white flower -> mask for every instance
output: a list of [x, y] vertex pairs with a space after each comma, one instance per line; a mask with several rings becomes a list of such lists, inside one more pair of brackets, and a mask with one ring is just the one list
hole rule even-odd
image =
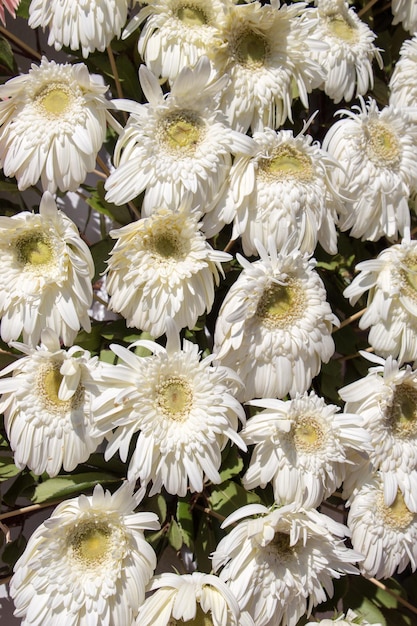
[[228, 586], [216, 576], [197, 572], [190, 574], [181, 575], [173, 573], [164, 573], [153, 578], [148, 590], [156, 590], [154, 594], [150, 595], [140, 607], [136, 622], [137, 626], [169, 626], [180, 623], [219, 626], [254, 626], [252, 619], [247, 615], [241, 614], [239, 606]]
[[111, 231], [110, 235], [117, 240], [108, 263], [107, 289], [111, 296], [109, 308], [120, 313], [127, 319], [127, 324], [148, 332], [155, 338], [165, 333], [167, 316], [175, 320], [178, 328], [193, 328], [199, 316], [211, 309], [214, 299], [214, 284], [219, 285], [219, 273], [223, 274], [221, 263], [231, 259], [230, 255], [212, 249], [199, 229], [198, 214], [191, 212], [185, 200], [177, 211], [166, 208], [159, 208], [149, 217], [134, 222], [118, 230]]
[[96, 157], [106, 136], [106, 120], [111, 118], [106, 110], [110, 105], [103, 95], [108, 88], [92, 78], [84, 64], [57, 64], [44, 58], [39, 66], [32, 64], [29, 73], [10, 79], [0, 87], [0, 159], [5, 176], [15, 176], [20, 190], [36, 184], [40, 178], [44, 190], [54, 193], [58, 188], [62, 191], [75, 190], [83, 183], [88, 172], [95, 169]]
[[175, 0], [146, 0], [145, 5], [131, 21], [123, 33], [123, 37], [127, 37], [140, 25], [146, 20], [141, 30], [138, 45], [138, 49], [148, 68], [156, 75], [173, 81], [184, 67], [195, 65], [201, 56], [208, 55], [211, 49], [221, 44], [218, 30], [218, 26], [227, 8], [232, 2], [228, 0]]
[[9, 14], [14, 18], [16, 17], [16, 10], [20, 3], [20, 0], [0, 0], [0, 21], [5, 25], [6, 21], [5, 20], [5, 8]]
[[82, 240], [74, 223], [58, 209], [52, 196], [45, 191], [39, 207], [39, 214], [22, 212], [10, 217], [0, 217], [0, 252], [2, 260], [2, 270], [0, 274], [0, 299], [1, 337], [6, 343], [18, 339], [22, 332], [24, 342], [33, 345], [38, 343], [43, 328], [51, 328], [67, 346], [72, 344], [81, 326], [89, 333], [91, 325], [87, 312], [92, 300], [92, 278], [95, 270], [89, 248]]
[[318, 621], [309, 622], [304, 626], [333, 626], [335, 623], [338, 626], [384, 626], [380, 623], [371, 622], [372, 624], [366, 620], [358, 616], [355, 612], [348, 608], [346, 615], [340, 615], [334, 619], [322, 619]]
[[397, 496], [397, 490], [400, 489], [409, 508], [417, 512], [417, 372], [408, 365], [400, 369], [397, 362], [389, 356], [386, 360], [369, 354], [368, 359], [374, 362], [377, 366], [370, 368], [368, 375], [340, 389], [340, 397], [346, 402], [345, 411], [350, 414], [355, 413], [361, 416], [364, 429], [369, 433], [372, 448], [369, 452], [370, 459], [375, 469], [379, 470], [383, 481], [385, 501], [387, 505], [391, 505]]
[[158, 81], [143, 64], [139, 71], [142, 88], [150, 104], [143, 105], [124, 100], [118, 106], [131, 112], [129, 120], [116, 145], [114, 159], [116, 170], [111, 173], [105, 185], [107, 190], [106, 199], [117, 204], [122, 204], [136, 197], [145, 190], [142, 211], [146, 217], [157, 207], [166, 206], [177, 199], [181, 200], [185, 192], [192, 194], [194, 205], [199, 205], [204, 212], [208, 212], [226, 180], [231, 166], [231, 155], [237, 153], [251, 154], [254, 144], [251, 138], [230, 129], [224, 116], [218, 108], [217, 93], [225, 77], [213, 82], [211, 74], [211, 67], [207, 57], [202, 57], [194, 69], [184, 68], [175, 81], [169, 94], [164, 96]]
[[309, 387], [313, 377], [319, 373], [322, 361], [328, 362], [334, 351], [334, 343], [331, 336], [332, 324], [339, 324], [326, 300], [326, 294], [323, 283], [314, 269], [315, 261], [287, 246], [277, 253], [274, 242], [270, 241], [269, 253], [258, 243], [261, 259], [251, 264], [238, 254], [243, 270], [225, 297], [216, 322], [214, 352], [218, 362], [236, 370], [245, 385], [238, 396], [241, 402], [255, 398], [283, 397], [287, 394], [304, 393]]
[[127, 18], [127, 11], [130, 4], [129, 0], [97, 0], [93, 2], [87, 0], [32, 0], [29, 9], [29, 26], [35, 29], [40, 26], [44, 29], [49, 27], [48, 45], [53, 46], [59, 51], [64, 45], [72, 50], [81, 50], [85, 59], [90, 53], [96, 50], [103, 52], [115, 36], [119, 37]]
[[219, 470], [221, 462], [221, 451], [230, 440], [246, 451], [246, 446], [237, 432], [238, 420], [245, 421], [244, 410], [231, 393], [239, 382], [234, 372], [225, 368], [212, 366], [213, 355], [200, 360], [199, 347], [185, 339], [181, 350], [178, 332], [170, 321], [167, 325], [167, 348], [151, 341], [139, 340], [130, 347], [141, 346], [153, 351], [153, 356], [141, 357], [127, 349], [116, 345], [109, 346], [123, 363], [113, 366], [103, 364], [101, 379], [108, 389], [94, 404], [97, 431], [107, 435], [109, 442], [104, 458], [109, 459], [118, 451], [123, 462], [127, 459], [130, 441], [135, 433], [139, 434], [128, 469], [128, 480], [139, 478], [144, 486], [153, 481], [151, 493], [158, 493], [164, 486], [168, 493], [186, 496], [188, 483], [191, 491], [202, 492], [205, 477], [217, 484], [221, 481]]
[[384, 486], [381, 477], [376, 475], [367, 480], [356, 492], [349, 502], [350, 508], [347, 524], [351, 532], [351, 540], [354, 549], [362, 553], [365, 557], [360, 566], [361, 573], [367, 577], [387, 578], [392, 576], [395, 572], [401, 573], [410, 563], [413, 571], [417, 568], [417, 514], [409, 510], [400, 491], [398, 491], [393, 502], [388, 506], [384, 499]]
[[312, 49], [312, 58], [320, 64], [325, 71], [325, 79], [322, 87], [327, 95], [337, 103], [343, 99], [348, 102], [354, 97], [366, 94], [373, 86], [373, 79], [372, 62], [375, 58], [382, 69], [383, 63], [379, 50], [373, 44], [376, 36], [370, 29], [366, 23], [361, 20], [345, 0], [316, 0], [317, 9], [312, 14], [317, 21], [314, 32], [316, 38], [328, 44], [328, 48]]
[[24, 553], [16, 563], [9, 590], [16, 606], [15, 616], [22, 619], [22, 626], [70, 626], [131, 625], [145, 597], [145, 588], [156, 567], [156, 555], [144, 537], [144, 530], [158, 530], [159, 525], [156, 514], [144, 512], [134, 513], [138, 498], [132, 495], [132, 485], [126, 483], [113, 494], [97, 485], [91, 497], [83, 495], [60, 503], [50, 517], [36, 529], [30, 538]]
[[[403, 108], [407, 107], [407, 113], [414, 122], [417, 122], [417, 113], [416, 109], [417, 99], [417, 85], [415, 79], [417, 64], [417, 34], [412, 39], [406, 40], [402, 45], [399, 54], [399, 58], [395, 65], [389, 84], [390, 92], [389, 100], [390, 104], [398, 108]], [[417, 9], [417, 1], [416, 3], [416, 11]]]
[[412, 34], [414, 34], [417, 29], [417, 0], [392, 0], [391, 5], [391, 9], [394, 17], [393, 21], [393, 25], [397, 24], [401, 22], [404, 29]]
[[253, 400], [248, 404], [265, 409], [248, 420], [247, 424], [241, 434], [244, 441], [248, 444], [255, 444], [249, 467], [242, 481], [245, 488], [249, 490], [258, 486], [265, 487], [268, 482], [272, 482], [275, 501], [281, 504], [296, 502], [305, 507], [319, 506], [322, 501], [330, 496], [341, 484], [352, 463], [349, 453], [353, 450], [367, 452], [369, 435], [360, 427], [361, 421], [356, 414], [338, 413], [339, 407], [325, 403], [324, 399], [313, 393], [298, 395], [288, 402], [272, 399]]
[[[230, 183], [216, 210], [207, 216], [208, 221], [212, 214], [219, 213], [224, 222], [230, 222], [235, 216], [233, 239], [241, 235], [244, 253], [249, 256], [257, 254], [255, 240], [267, 246], [268, 237], [273, 236], [278, 250], [282, 248], [291, 236], [295, 238], [296, 245], [304, 252], [313, 253], [318, 240], [331, 255], [337, 253], [337, 238], [335, 226], [337, 214], [343, 212], [343, 202], [332, 186], [329, 177], [329, 171], [339, 165], [308, 135], [304, 135], [306, 128], [296, 136], [290, 130], [274, 131], [270, 129], [252, 135], [257, 145], [255, 156], [237, 156], [230, 173]], [[206, 233], [211, 233], [205, 222]]]
[[306, 612], [308, 617], [313, 607], [326, 599], [326, 591], [330, 598], [333, 594], [333, 579], [347, 573], [358, 573], [353, 564], [362, 556], [345, 547], [342, 539], [348, 532], [347, 528], [313, 509], [298, 509], [292, 504], [271, 511], [262, 505], [250, 505], [240, 508], [227, 518], [223, 526], [229, 525], [248, 515], [258, 516], [238, 522], [227, 536], [221, 540], [213, 556], [213, 568], [216, 573], [224, 565], [219, 577], [227, 583], [237, 599], [241, 608], [248, 610], [257, 626], [295, 626], [300, 617]]
[[346, 213], [340, 217], [339, 227], [343, 231], [351, 229], [350, 233], [353, 237], [374, 241], [384, 236], [395, 240], [399, 233], [402, 237], [409, 231], [410, 223], [409, 197], [416, 185], [417, 175], [417, 127], [413, 126], [405, 110], [389, 106], [378, 111], [376, 101], [370, 98], [367, 105], [361, 97], [359, 106], [351, 107], [357, 111], [339, 111], [346, 116], [331, 126], [323, 141], [323, 147], [340, 163], [341, 167], [331, 172], [334, 185], [346, 199]]
[[92, 400], [100, 391], [94, 380], [94, 371], [98, 365], [96, 357], [90, 359], [90, 353], [75, 345], [67, 351], [61, 349], [57, 335], [46, 329], [42, 334], [42, 345], [36, 349], [14, 341], [12, 345], [26, 355], [0, 371], [0, 377], [12, 373], [12, 377], [3, 378], [0, 382], [1, 403], [0, 412], [4, 413], [4, 424], [14, 455], [14, 462], [21, 470], [26, 466], [39, 475], [46, 471], [51, 477], [57, 475], [62, 466], [65, 471], [71, 471], [80, 463], [84, 462], [102, 441], [103, 436], [91, 436], [92, 421], [91, 404]]
[[231, 5], [219, 27], [222, 44], [212, 48], [209, 55], [218, 74], [228, 76], [229, 80], [221, 100], [221, 106], [228, 116], [232, 127], [246, 133], [250, 126], [253, 131], [261, 131], [264, 127], [278, 128], [287, 118], [291, 119], [291, 106], [294, 93], [299, 96], [303, 105], [308, 108], [308, 93], [322, 82], [324, 75], [318, 63], [312, 59], [312, 50], [317, 47], [321, 48], [323, 44], [312, 37], [314, 32], [314, 21], [306, 19], [306, 6], [304, 2], [280, 6], [280, 0], [271, 0], [271, 5], [264, 5], [256, 1], [245, 4]]
[[376, 259], [368, 260], [357, 264], [356, 269], [359, 273], [345, 290], [344, 294], [353, 305], [368, 290], [367, 309], [358, 324], [361, 329], [370, 328], [368, 341], [378, 354], [386, 358], [391, 356], [399, 361], [400, 365], [405, 362], [417, 360], [417, 241], [404, 239], [400, 244], [396, 244], [383, 250]]

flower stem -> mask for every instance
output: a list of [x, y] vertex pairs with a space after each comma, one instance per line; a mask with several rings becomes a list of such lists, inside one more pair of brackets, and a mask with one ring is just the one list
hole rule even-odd
[[56, 505], [60, 503], [62, 499], [54, 501], [38, 504], [31, 505], [17, 509], [0, 514], [0, 521], [9, 518], [22, 515], [45, 508], [51, 507]]
[[385, 585], [380, 581], [374, 578], [368, 579], [376, 586], [380, 588], [386, 592], [394, 598], [401, 604], [407, 608], [413, 613], [417, 614], [417, 608], [404, 599], [398, 594], [393, 591]]
[[344, 327], [350, 324], [361, 317], [365, 312], [367, 310], [367, 306], [361, 310], [350, 316], [341, 322], [339, 326], [334, 328], [333, 333], [334, 333], [340, 330]]
[[[119, 76], [115, 59], [111, 46], [107, 46], [107, 52], [110, 64], [115, 82], [117, 94], [118, 98], [123, 99], [124, 96]], [[123, 116], [126, 123], [127, 120], [127, 113], [123, 111]]]
[[26, 44], [19, 38], [11, 32], [2, 26], [0, 26], [0, 34], [18, 47], [19, 49], [38, 61], [40, 61], [42, 57], [38, 52]]

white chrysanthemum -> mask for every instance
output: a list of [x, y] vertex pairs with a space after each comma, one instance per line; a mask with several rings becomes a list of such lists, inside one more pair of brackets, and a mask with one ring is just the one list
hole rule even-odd
[[[338, 578], [345, 573], [358, 573], [353, 564], [362, 556], [345, 547], [342, 539], [348, 532], [347, 528], [313, 509], [298, 509], [292, 504], [271, 511], [262, 505], [250, 505], [240, 508], [227, 518], [223, 526], [238, 522], [228, 535], [222, 539], [213, 555], [213, 567], [215, 572], [224, 566], [219, 577], [227, 583], [239, 602], [241, 609], [248, 610], [257, 626], [295, 626], [300, 617], [306, 612], [308, 617], [313, 607], [333, 594], [332, 578]], [[239, 520], [246, 515], [258, 515], [253, 519]]]
[[34, 29], [40, 27], [49, 28], [48, 45], [53, 46], [59, 51], [64, 45], [72, 50], [82, 50], [83, 57], [87, 57], [89, 53], [96, 50], [103, 52], [114, 37], [119, 37], [127, 18], [127, 13], [130, 2], [129, 0], [85, 0], [32, 0], [29, 9], [28, 25]]
[[220, 310], [216, 323], [214, 352], [218, 362], [234, 369], [242, 379], [244, 387], [238, 396], [241, 401], [257, 398], [282, 398], [287, 394], [304, 393], [309, 387], [313, 377], [319, 373], [322, 361], [327, 363], [334, 352], [334, 343], [331, 336], [332, 324], [338, 324], [337, 318], [333, 315], [327, 302], [325, 289], [321, 279], [314, 269], [315, 261], [297, 250], [292, 250], [285, 246], [278, 254], [272, 240], [268, 252], [258, 243], [258, 248], [261, 259], [251, 264], [238, 254], [243, 270], [228, 292]]
[[312, 58], [322, 66], [325, 72], [325, 79], [322, 87], [327, 95], [337, 103], [343, 99], [348, 102], [354, 97], [366, 94], [373, 86], [373, 79], [372, 62], [375, 58], [382, 69], [383, 63], [379, 50], [373, 44], [376, 36], [370, 29], [367, 24], [360, 19], [353, 8], [349, 8], [348, 2], [344, 0], [316, 0], [317, 8], [312, 15], [317, 21], [315, 25], [314, 37], [328, 44], [327, 48], [312, 50]]
[[107, 110], [111, 104], [103, 97], [108, 88], [92, 78], [84, 64], [58, 64], [43, 58], [39, 66], [32, 64], [29, 73], [10, 79], [0, 88], [0, 160], [5, 176], [15, 176], [20, 190], [36, 184], [40, 179], [44, 189], [54, 193], [58, 188], [62, 191], [75, 190], [85, 180], [87, 173], [94, 170], [97, 155], [106, 136], [106, 121], [112, 119]]
[[246, 444], [255, 444], [249, 467], [243, 478], [243, 486], [249, 490], [259, 486], [264, 487], [272, 481], [275, 501], [281, 504], [296, 502], [305, 507], [319, 506], [322, 501], [327, 498], [341, 485], [351, 464], [350, 453], [353, 449], [365, 453], [368, 448], [368, 434], [360, 427], [361, 421], [356, 414], [339, 413], [339, 407], [325, 403], [324, 399], [312, 392], [296, 396], [294, 399], [286, 402], [274, 399], [251, 400], [250, 405], [265, 409], [249, 420], [241, 435]]
[[211, 74], [211, 67], [207, 57], [202, 57], [193, 70], [185, 67], [174, 82], [170, 94], [164, 96], [157, 79], [143, 64], [139, 71], [142, 88], [150, 104], [142, 105], [124, 100], [118, 106], [131, 112], [129, 120], [116, 145], [114, 160], [117, 169], [112, 172], [105, 184], [107, 190], [106, 199], [117, 204], [122, 204], [136, 197], [145, 190], [142, 211], [146, 217], [157, 207], [164, 206], [182, 198], [185, 192], [192, 194], [194, 205], [199, 205], [204, 212], [208, 212], [226, 180], [232, 163], [231, 155], [237, 153], [251, 154], [255, 144], [251, 138], [230, 129], [224, 116], [218, 108], [217, 100], [218, 90], [225, 77], [213, 82]]
[[238, 421], [244, 422], [244, 411], [230, 391], [240, 382], [234, 372], [225, 368], [212, 366], [213, 355], [201, 360], [198, 345], [185, 340], [181, 349], [179, 335], [172, 322], [166, 325], [168, 339], [166, 348], [152, 341], [140, 340], [131, 345], [145, 347], [153, 352], [153, 356], [139, 357], [128, 349], [115, 345], [109, 346], [123, 363], [111, 366], [103, 364], [101, 380], [109, 388], [95, 403], [97, 431], [106, 435], [109, 441], [104, 458], [109, 459], [118, 451], [123, 462], [127, 459], [130, 441], [135, 433], [139, 434], [128, 469], [128, 480], [139, 478], [144, 486], [153, 481], [151, 493], [158, 493], [163, 486], [171, 494], [186, 495], [188, 485], [192, 492], [202, 492], [205, 477], [216, 484], [220, 483], [221, 451], [230, 440], [246, 451], [245, 443], [237, 433]]
[[287, 118], [291, 119], [291, 104], [295, 93], [299, 96], [304, 106], [308, 108], [308, 93], [322, 82], [324, 74], [318, 63], [312, 59], [312, 51], [324, 45], [312, 37], [314, 32], [314, 21], [306, 19], [306, 6], [304, 2], [297, 2], [291, 5], [280, 5], [280, 0], [271, 0], [271, 4], [263, 5], [258, 1], [231, 6], [218, 28], [223, 44], [212, 49], [209, 55], [218, 74], [229, 76], [229, 81], [221, 98], [221, 106], [228, 116], [232, 126], [245, 133], [251, 126], [252, 131], [261, 131], [264, 127], [278, 128]]
[[157, 76], [173, 81], [184, 67], [195, 65], [201, 56], [209, 54], [212, 49], [220, 45], [221, 41], [219, 37], [218, 26], [228, 6], [232, 4], [232, 0], [146, 0], [142, 9], [130, 22], [123, 33], [123, 37], [127, 37], [140, 25], [146, 20], [141, 30], [138, 45], [138, 49], [148, 68]]
[[411, 120], [405, 110], [388, 106], [379, 111], [375, 101], [370, 98], [367, 105], [361, 97], [359, 106], [351, 107], [357, 111], [340, 111], [345, 117], [331, 126], [324, 139], [323, 146], [340, 163], [341, 167], [332, 171], [333, 184], [346, 199], [346, 213], [340, 217], [339, 226], [342, 231], [351, 229], [350, 233], [353, 237], [374, 241], [384, 236], [395, 240], [399, 234], [404, 237], [410, 226], [410, 213], [408, 201], [411, 193], [416, 188], [417, 172], [417, 127], [411, 124]]
[[400, 489], [409, 508], [417, 512], [417, 372], [408, 365], [400, 369], [397, 362], [389, 356], [386, 361], [376, 356], [368, 355], [368, 359], [377, 364], [370, 369], [368, 375], [340, 389], [340, 397], [346, 402], [345, 412], [359, 414], [363, 420], [363, 428], [369, 433], [372, 447], [369, 456], [374, 468], [380, 471], [383, 481], [386, 505], [391, 505]]
[[199, 316], [211, 309], [214, 299], [214, 284], [219, 285], [219, 273], [223, 274], [221, 263], [231, 259], [230, 255], [214, 250], [208, 243], [199, 228], [199, 215], [190, 211], [185, 201], [178, 211], [161, 208], [148, 217], [132, 223], [118, 230], [111, 231], [110, 235], [117, 240], [108, 263], [107, 291], [111, 296], [109, 308], [120, 313], [127, 319], [127, 324], [148, 332], [155, 338], [166, 332], [166, 317], [173, 318], [179, 328], [193, 328]]
[[247, 614], [241, 613], [238, 603], [227, 585], [215, 575], [196, 572], [190, 574], [180, 575], [173, 573], [164, 573], [153, 578], [149, 587], [150, 591], [156, 590], [154, 594], [148, 597], [139, 609], [136, 626], [173, 626], [181, 624], [193, 624], [201, 626], [255, 626], [252, 620]]
[[156, 567], [156, 555], [144, 536], [144, 530], [156, 530], [160, 527], [155, 514], [146, 512], [133, 513], [139, 499], [132, 494], [132, 485], [126, 483], [113, 494], [97, 485], [91, 497], [83, 495], [59, 504], [50, 517], [38, 527], [30, 538], [24, 553], [16, 563], [9, 590], [16, 606], [15, 616], [22, 619], [22, 626], [66, 626], [131, 625], [136, 616], [139, 606], [145, 599], [145, 588]]
[[394, 24], [402, 23], [403, 29], [413, 34], [417, 31], [417, 0], [392, 0], [391, 4], [391, 8], [394, 18], [392, 23]]
[[349, 609], [345, 615], [340, 615], [334, 619], [330, 619], [326, 618], [318, 621], [309, 622], [304, 626], [333, 626], [335, 623], [338, 626], [384, 626], [380, 623], [371, 622], [372, 624], [363, 618], [358, 616], [355, 612]]
[[407, 113], [414, 122], [417, 122], [417, 113], [416, 109], [417, 103], [417, 85], [415, 80], [417, 65], [417, 34], [411, 39], [406, 41], [402, 44], [399, 55], [399, 59], [395, 65], [389, 84], [390, 92], [389, 103], [398, 108], [407, 108]]
[[398, 491], [393, 502], [388, 506], [384, 499], [384, 486], [378, 474], [366, 481], [354, 494], [349, 503], [350, 507], [347, 524], [351, 532], [351, 540], [354, 549], [362, 553], [365, 558], [360, 564], [360, 570], [366, 577], [387, 578], [392, 576], [396, 572], [401, 573], [410, 563], [413, 571], [417, 568], [417, 514], [409, 510], [400, 491]]
[[400, 365], [406, 362], [417, 361], [417, 241], [403, 240], [400, 244], [396, 244], [383, 250], [376, 259], [360, 262], [356, 267], [358, 274], [344, 292], [345, 297], [349, 298], [350, 302], [353, 306], [365, 292], [369, 291], [367, 298], [367, 309], [359, 322], [359, 328], [364, 329], [370, 328], [368, 340], [377, 353], [386, 358], [391, 356], [399, 361]]
[[91, 436], [92, 421], [91, 404], [92, 400], [100, 391], [94, 380], [94, 371], [98, 365], [96, 357], [90, 359], [90, 353], [75, 345], [67, 351], [60, 348], [59, 340], [55, 333], [45, 330], [42, 334], [42, 345], [36, 349], [14, 341], [12, 345], [28, 356], [19, 359], [1, 371], [0, 377], [12, 373], [12, 377], [0, 379], [0, 412], [4, 413], [4, 424], [14, 455], [14, 462], [21, 470], [26, 466], [39, 475], [46, 471], [51, 477], [57, 475], [61, 468], [70, 473], [79, 463], [83, 463], [102, 441], [103, 436]]
[[[258, 148], [254, 156], [239, 156], [235, 161], [230, 173], [230, 183], [219, 203], [217, 212], [225, 222], [230, 222], [236, 214], [232, 238], [242, 237], [243, 250], [247, 256], [257, 254], [255, 240], [260, 241], [265, 247], [270, 236], [275, 240], [278, 249], [282, 248], [291, 236], [295, 238], [296, 245], [304, 252], [313, 253], [318, 240], [326, 251], [334, 255], [337, 251], [337, 238], [335, 226], [338, 214], [343, 212], [343, 202], [330, 183], [329, 171], [338, 165], [309, 135], [303, 132], [294, 137], [293, 131], [283, 130], [277, 133], [269, 128], [263, 132], [252, 134]], [[205, 226], [207, 233], [212, 232]]]
[[94, 274], [93, 260], [89, 248], [82, 240], [74, 223], [58, 209], [52, 196], [45, 191], [39, 207], [39, 214], [22, 212], [10, 217], [0, 217], [0, 253], [2, 260], [2, 270], [0, 274], [0, 298], [1, 338], [8, 343], [19, 338], [22, 332], [24, 342], [33, 345], [38, 343], [43, 328], [49, 328], [62, 338], [64, 344], [68, 346], [72, 344], [81, 326], [89, 332], [91, 327], [88, 311], [92, 298], [92, 287], [91, 280]]

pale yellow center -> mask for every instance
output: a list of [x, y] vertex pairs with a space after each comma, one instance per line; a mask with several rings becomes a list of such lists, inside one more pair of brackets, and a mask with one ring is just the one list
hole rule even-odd
[[260, 174], [269, 179], [276, 180], [284, 180], [293, 179], [306, 182], [312, 179], [313, 175], [313, 170], [311, 160], [308, 156], [292, 146], [280, 146], [270, 158], [265, 158], [260, 161]]
[[59, 397], [59, 390], [63, 377], [60, 372], [61, 363], [58, 362], [46, 364], [39, 368], [38, 377], [38, 393], [46, 410], [56, 413], [63, 413], [77, 408], [84, 402], [84, 386], [80, 383], [71, 398], [67, 400], [61, 400]]
[[271, 555], [274, 559], [278, 559], [280, 561], [287, 561], [292, 558], [295, 550], [295, 546], [290, 546], [290, 535], [286, 533], [277, 531], [279, 532], [276, 532], [272, 541], [266, 546], [265, 550], [267, 554]]
[[86, 566], [96, 566], [105, 562], [108, 558], [112, 545], [112, 533], [107, 524], [100, 522], [89, 521], [83, 523], [72, 532], [69, 541], [70, 549], [73, 556], [77, 560]]
[[399, 165], [401, 157], [401, 149], [400, 144], [395, 134], [384, 122], [378, 121], [373, 121], [368, 124], [367, 152], [368, 156], [376, 165], [388, 167], [395, 167]]
[[384, 503], [384, 499], [382, 493], [379, 499], [378, 508], [386, 524], [392, 528], [399, 530], [401, 529], [405, 529], [414, 519], [415, 514], [410, 511], [405, 503], [403, 496], [400, 490], [397, 490], [397, 495], [393, 503], [389, 507]]
[[329, 18], [328, 22], [328, 26], [330, 33], [337, 38], [349, 43], [352, 43], [358, 40], [357, 28], [355, 24], [349, 20], [340, 15], [334, 15]]
[[157, 405], [159, 409], [163, 413], [173, 421], [182, 421], [186, 420], [191, 410], [193, 397], [192, 390], [188, 382], [183, 378], [179, 376], [171, 376], [160, 384], [157, 389]]
[[48, 266], [55, 260], [54, 249], [48, 237], [42, 233], [38, 233], [22, 237], [15, 242], [15, 246], [17, 254], [17, 259], [19, 263], [27, 269], [39, 270], [43, 267]]
[[182, 626], [186, 625], [201, 626], [213, 626], [213, 621], [210, 613], [204, 613], [199, 604], [198, 603], [197, 608], [196, 615], [194, 619], [185, 621], [181, 620], [177, 620], [173, 618], [170, 619], [168, 626]]
[[36, 100], [37, 103], [48, 117], [59, 117], [65, 113], [71, 106], [73, 101], [73, 95], [66, 85], [56, 84], [51, 84], [45, 88], [37, 95]]
[[180, 229], [178, 223], [173, 215], [173, 219], [164, 220], [159, 223], [154, 222], [146, 233], [142, 236], [142, 244], [145, 250], [154, 255], [156, 261], [165, 264], [170, 261], [177, 263], [182, 260], [187, 256], [189, 249], [189, 241], [181, 237]]
[[236, 59], [239, 64], [245, 67], [252, 68], [258, 68], [264, 65], [266, 59], [269, 53], [269, 45], [266, 37], [259, 33], [251, 31], [245, 31], [239, 34], [231, 44], [231, 53]]
[[293, 435], [294, 437], [294, 442], [297, 450], [304, 452], [313, 452], [321, 448], [324, 437], [324, 433], [321, 425], [316, 418], [308, 415], [307, 417], [299, 418], [295, 426]]
[[204, 136], [204, 130], [202, 121], [197, 115], [190, 111], [184, 111], [171, 114], [163, 120], [159, 135], [165, 146], [171, 151], [182, 155], [193, 154]]
[[402, 290], [403, 294], [407, 296], [413, 300], [417, 302], [417, 258], [415, 255], [411, 255], [403, 261], [402, 266], [400, 270], [400, 275], [402, 279]]
[[303, 315], [305, 307], [305, 297], [296, 280], [291, 278], [286, 285], [281, 285], [272, 283], [264, 292], [259, 301], [256, 313], [257, 317], [269, 328], [286, 328], [290, 326]]
[[417, 435], [417, 389], [405, 383], [400, 385], [396, 386], [391, 404], [387, 410], [387, 421], [392, 431], [396, 436], [405, 438]]
[[177, 9], [176, 14], [177, 18], [182, 22], [188, 26], [193, 27], [200, 27], [205, 25], [209, 22], [207, 16], [203, 10], [193, 5], [183, 5]]

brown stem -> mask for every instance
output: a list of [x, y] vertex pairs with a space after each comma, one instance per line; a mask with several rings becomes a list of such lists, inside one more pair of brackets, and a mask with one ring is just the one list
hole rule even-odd
[[0, 514], [0, 521], [9, 518], [22, 515], [45, 508], [51, 507], [56, 505], [63, 501], [62, 499], [54, 501], [45, 503], [31, 505], [10, 511]]
[[223, 522], [226, 518], [223, 516], [217, 513], [211, 509], [207, 507], [205, 507], [201, 506], [197, 504], [193, 506], [195, 508], [202, 511], [208, 515], [217, 519]]
[[233, 247], [237, 240], [235, 239], [236, 240], [231, 239], [226, 246], [223, 251], [224, 252], [229, 252]]
[[393, 591], [385, 585], [380, 581], [374, 578], [368, 579], [376, 586], [380, 588], [386, 592], [394, 598], [401, 604], [407, 608], [413, 613], [417, 614], [417, 608], [404, 599], [398, 594]]
[[358, 12], [358, 17], [360, 17], [367, 13], [378, 0], [371, 0], [359, 11]]
[[25, 52], [32, 57], [38, 61], [40, 61], [42, 57], [38, 52], [26, 44], [18, 37], [4, 27], [0, 25], [0, 34], [13, 43], [21, 50]]
[[334, 333], [346, 326], [350, 324], [354, 321], [358, 319], [364, 314], [367, 309], [367, 307], [366, 307], [361, 310], [350, 316], [341, 322], [339, 326], [334, 328], [333, 333]]
[[[115, 82], [118, 98], [123, 99], [124, 96], [119, 76], [115, 59], [111, 46], [107, 46], [107, 53], [109, 58], [110, 64]], [[127, 113], [123, 111], [123, 116], [126, 123], [127, 120]]]

